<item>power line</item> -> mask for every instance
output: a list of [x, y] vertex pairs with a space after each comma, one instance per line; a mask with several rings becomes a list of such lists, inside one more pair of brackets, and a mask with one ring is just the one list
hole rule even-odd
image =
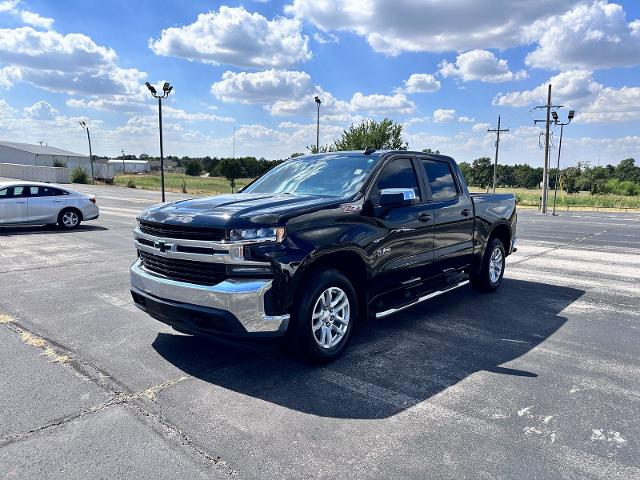
[[487, 132], [495, 132], [497, 136], [495, 144], [496, 146], [494, 167], [493, 174], [493, 192], [494, 194], [496, 189], [497, 175], [497, 169], [499, 148], [500, 136], [500, 132], [509, 132], [509, 129], [500, 129], [501, 123], [501, 117], [499, 114], [498, 118], [498, 122], [497, 129], [488, 129]]

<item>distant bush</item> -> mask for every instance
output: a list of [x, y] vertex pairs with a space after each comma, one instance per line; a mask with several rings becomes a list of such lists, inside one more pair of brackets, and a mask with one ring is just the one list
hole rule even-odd
[[84, 184], [88, 184], [89, 182], [89, 178], [86, 171], [81, 167], [77, 167], [72, 170], [71, 175], [71, 182], [73, 183]]
[[598, 193], [607, 194], [614, 194], [627, 196], [640, 195], [640, 184], [628, 180], [610, 179], [598, 184]]
[[129, 178], [126, 186], [129, 188], [136, 188], [136, 184], [134, 180], [130, 178]]
[[202, 174], [203, 170], [202, 164], [199, 161], [195, 160], [191, 160], [186, 162], [185, 163], [185, 171], [186, 175], [193, 176], [199, 176]]
[[65, 163], [59, 160], [54, 160], [53, 165], [53, 167], [65, 167], [66, 165]]

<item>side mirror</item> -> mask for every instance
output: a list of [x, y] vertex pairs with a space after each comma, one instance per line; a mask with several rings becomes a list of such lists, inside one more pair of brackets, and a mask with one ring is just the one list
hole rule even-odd
[[417, 197], [415, 191], [409, 188], [388, 188], [380, 190], [379, 205], [382, 207], [387, 207], [407, 205], [414, 203]]

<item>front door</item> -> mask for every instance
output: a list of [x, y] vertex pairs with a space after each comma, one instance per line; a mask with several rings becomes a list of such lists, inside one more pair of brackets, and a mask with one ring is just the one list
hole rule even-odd
[[[433, 260], [433, 244], [431, 214], [430, 207], [425, 201], [425, 192], [421, 189], [415, 169], [417, 166], [412, 158], [393, 158], [382, 169], [370, 194], [370, 201], [373, 206], [374, 216], [380, 227], [386, 231], [386, 235], [372, 246], [370, 253], [373, 265], [373, 271], [377, 272], [373, 284], [373, 296], [396, 289], [405, 289], [422, 282], [426, 271]], [[390, 188], [414, 189], [417, 198], [413, 204], [387, 208], [378, 206], [380, 190]]]
[[23, 186], [11, 186], [0, 189], [0, 224], [22, 223], [28, 220], [28, 213], [26, 192], [26, 188]]
[[456, 181], [450, 166], [448, 162], [430, 159], [420, 159], [419, 163], [421, 164], [428, 181], [431, 193], [431, 200], [430, 205], [433, 211], [434, 266], [436, 273], [445, 274], [463, 268], [471, 261], [473, 253], [474, 210], [471, 198], [463, 193], [461, 187]]
[[29, 220], [33, 222], [42, 222], [51, 223], [56, 221], [58, 213], [61, 209], [63, 201], [63, 192], [56, 188], [48, 186], [29, 186], [28, 209]]

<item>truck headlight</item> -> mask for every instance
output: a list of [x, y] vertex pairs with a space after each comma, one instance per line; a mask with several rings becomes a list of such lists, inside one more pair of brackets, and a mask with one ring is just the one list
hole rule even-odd
[[285, 227], [263, 227], [265, 228], [249, 229], [233, 229], [229, 231], [229, 240], [234, 241], [275, 241], [280, 242], [284, 239], [285, 233]]

